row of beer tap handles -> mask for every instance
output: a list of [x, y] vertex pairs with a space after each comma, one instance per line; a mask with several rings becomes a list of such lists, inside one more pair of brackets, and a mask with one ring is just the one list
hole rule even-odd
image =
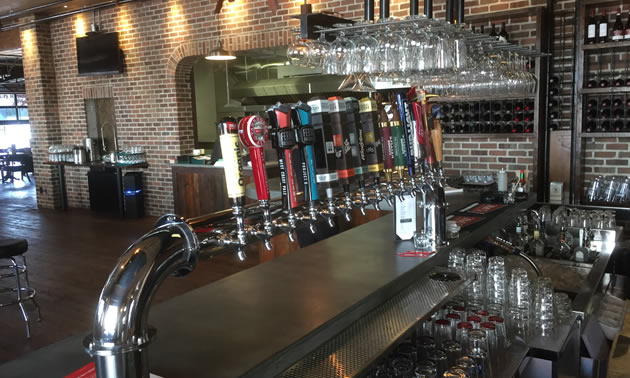
[[[268, 120], [256, 115], [246, 116], [237, 122], [229, 117], [217, 123], [228, 195], [233, 202], [232, 210], [235, 221], [231, 229], [214, 229], [214, 235], [203, 242], [237, 248], [240, 257], [250, 235], [263, 241], [267, 249], [271, 249], [270, 240], [276, 230], [284, 231], [292, 242], [295, 238], [294, 232], [299, 223], [307, 224], [312, 233], [316, 232], [316, 223], [322, 218], [333, 228], [337, 214], [350, 221], [352, 209], [357, 208], [364, 214], [367, 206], [379, 210], [382, 200], [392, 206], [396, 199], [403, 200], [406, 196], [417, 197], [421, 205], [431, 203], [444, 208], [444, 176], [442, 166], [442, 132], [439, 121], [439, 114], [431, 114], [426, 92], [413, 89], [384, 97], [379, 93], [362, 99], [334, 97], [290, 105], [278, 103], [267, 110]], [[272, 216], [269, 187], [265, 164], [264, 146], [269, 138], [277, 153], [282, 195], [282, 212], [277, 216]], [[262, 224], [245, 225], [245, 184], [241, 146], [248, 148], [259, 207], [262, 213]], [[297, 183], [302, 178], [302, 189]]]

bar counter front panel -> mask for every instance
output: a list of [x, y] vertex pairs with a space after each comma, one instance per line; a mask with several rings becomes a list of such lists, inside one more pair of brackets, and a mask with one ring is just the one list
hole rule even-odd
[[[420, 278], [437, 265], [445, 265], [449, 248], [457, 246], [470, 246], [535, 201], [533, 194], [530, 200], [510, 207], [474, 231], [462, 233], [459, 239], [430, 259], [401, 257], [394, 253], [413, 249], [413, 243], [393, 241], [393, 215], [388, 215], [271, 261], [254, 267], [155, 306], [150, 313], [150, 323], [159, 331], [149, 346], [151, 372], [167, 378], [261, 376], [275, 376], [395, 294]], [[44, 348], [0, 366], [0, 377], [17, 377], [64, 376], [89, 363], [90, 359], [81, 346], [82, 337], [90, 331], [85, 331], [76, 336]], [[478, 195], [465, 193], [448, 196], [451, 212], [477, 199]]]

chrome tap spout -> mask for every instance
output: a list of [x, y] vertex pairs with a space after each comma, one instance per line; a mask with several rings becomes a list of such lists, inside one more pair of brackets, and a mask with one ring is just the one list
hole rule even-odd
[[124, 377], [129, 378], [144, 378], [149, 376], [148, 345], [152, 336], [156, 332], [149, 328], [147, 322], [149, 311], [153, 297], [162, 282], [170, 275], [182, 276], [192, 271], [196, 264], [200, 249], [199, 242], [191, 227], [176, 216], [169, 215], [159, 219], [154, 229], [139, 239], [123, 253], [109, 277], [100, 295], [96, 312], [93, 333], [84, 339], [84, 346], [95, 361], [97, 377], [102, 378]]

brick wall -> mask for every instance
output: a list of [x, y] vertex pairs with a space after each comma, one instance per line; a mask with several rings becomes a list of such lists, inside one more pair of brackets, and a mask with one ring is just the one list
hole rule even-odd
[[534, 168], [534, 144], [535, 138], [531, 136], [517, 136], [509, 135], [503, 136], [481, 137], [473, 136], [465, 138], [459, 137], [449, 137], [445, 135], [444, 142], [444, 165], [446, 174], [459, 176], [468, 172], [487, 171], [496, 172], [502, 168], [516, 175], [515, 171], [526, 170], [532, 173]]
[[[171, 175], [168, 162], [177, 155], [189, 152], [193, 145], [192, 111], [189, 79], [193, 62], [214, 48], [220, 39], [225, 41], [227, 49], [238, 50], [286, 45], [293, 38], [290, 29], [298, 26], [298, 21], [289, 17], [299, 13], [299, 2], [279, 0], [277, 14], [271, 14], [265, 0], [226, 2], [222, 14], [214, 15], [215, 2], [208, 0], [146, 0], [126, 4], [100, 11], [100, 23], [104, 31], [118, 31], [126, 62], [125, 74], [90, 77], [77, 77], [75, 37], [84, 33], [92, 21], [92, 14], [82, 14], [54, 21], [48, 26], [27, 27], [21, 30], [22, 45], [25, 52], [26, 88], [29, 99], [35, 145], [34, 153], [40, 197], [39, 204], [43, 207], [57, 207], [58, 180], [53, 171], [42, 164], [46, 157], [46, 149], [50, 143], [79, 143], [86, 135], [86, 118], [84, 108], [85, 89], [112, 86], [115, 103], [115, 114], [120, 145], [135, 144], [144, 146], [150, 167], [145, 170], [145, 188], [147, 212], [155, 215], [173, 210]], [[69, 205], [75, 207], [88, 207], [86, 169], [73, 167], [66, 170], [67, 189]], [[363, 16], [363, 0], [322, 0], [312, 2], [314, 11], [330, 10], [357, 20]], [[542, 0], [514, 1], [473, 0], [466, 2], [469, 15], [541, 4]], [[524, 32], [522, 25], [514, 26], [514, 37], [531, 40], [533, 34], [531, 17], [520, 22], [529, 25]], [[407, 16], [408, 2], [391, 4], [392, 16]], [[443, 17], [444, 4], [440, 2], [434, 5], [436, 17]], [[33, 28], [38, 30], [36, 39], [26, 38]]]
[[46, 24], [30, 25], [21, 31], [21, 41], [23, 48], [23, 60], [25, 79], [28, 83], [27, 94], [29, 101], [29, 113], [33, 145], [34, 164], [37, 168], [34, 173], [37, 184], [37, 195], [38, 207], [51, 208], [59, 207], [61, 203], [61, 193], [59, 185], [59, 177], [55, 168], [42, 163], [48, 159], [47, 145], [61, 142], [61, 124], [57, 108], [57, 91], [55, 69], [53, 62], [53, 48], [50, 36], [50, 27]]
[[[584, 168], [584, 176], [585, 182], [589, 182], [595, 177], [599, 175], [615, 175], [630, 176], [630, 166], [628, 162], [630, 158], [630, 137], [607, 137], [605, 138], [585, 138], [583, 146]], [[581, 192], [576, 197], [581, 198]]]

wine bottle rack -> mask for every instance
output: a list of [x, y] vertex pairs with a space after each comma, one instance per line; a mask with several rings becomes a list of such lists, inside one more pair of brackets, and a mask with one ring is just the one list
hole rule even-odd
[[609, 133], [630, 132], [630, 94], [617, 93], [619, 94], [604, 95], [594, 96], [590, 95], [585, 97], [583, 108], [583, 120], [584, 118], [582, 133]]
[[444, 133], [449, 134], [529, 134], [534, 132], [534, 100], [529, 98], [495, 101], [491, 100], [485, 101], [474, 101], [442, 103], [434, 106], [441, 107], [442, 118], [441, 122]]

